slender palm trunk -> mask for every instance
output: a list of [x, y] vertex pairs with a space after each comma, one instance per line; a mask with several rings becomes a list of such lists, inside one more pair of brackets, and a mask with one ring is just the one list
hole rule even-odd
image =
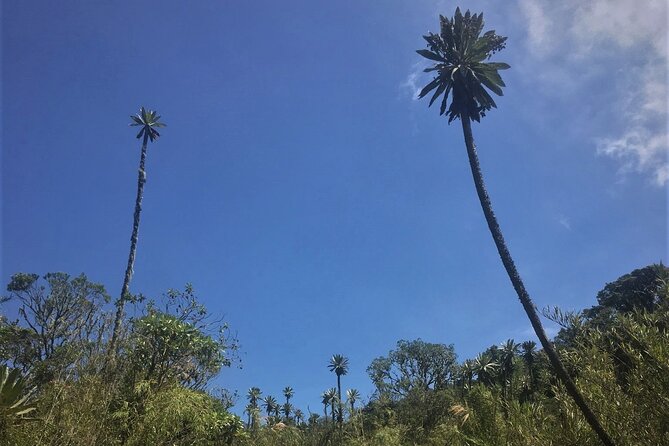
[[116, 304], [117, 309], [114, 321], [112, 336], [109, 347], [110, 357], [114, 359], [116, 352], [116, 346], [120, 332], [121, 326], [124, 316], [124, 306], [128, 298], [129, 290], [129, 286], [133, 273], [137, 245], [144, 185], [146, 181], [145, 164], [147, 151], [148, 137], [148, 132], [144, 132], [138, 175], [137, 192], [134, 214], [133, 228], [130, 243], [130, 249], [127, 266], [120, 296]]
[[495, 217], [490, 200], [485, 187], [472, 134], [470, 118], [462, 116], [461, 120], [468, 157], [477, 193], [490, 231], [503, 264], [515, 290], [536, 334], [540, 341], [557, 375], [591, 427], [596, 433], [603, 444], [607, 446], [614, 446], [613, 442], [583, 398], [573, 381], [568, 374], [557, 353], [545, 332], [534, 304], [525, 288], [506, 245], [500, 228]]
[[341, 388], [340, 376], [338, 373], [337, 377], [338, 395], [338, 409], [337, 420], [340, 427], [342, 426], [343, 420], [343, 409], [342, 405]]

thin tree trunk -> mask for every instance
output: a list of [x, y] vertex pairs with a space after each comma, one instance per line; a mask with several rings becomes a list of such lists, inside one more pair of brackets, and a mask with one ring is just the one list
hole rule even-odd
[[139, 168], [138, 172], [137, 193], [135, 205], [133, 227], [130, 243], [130, 250], [127, 265], [120, 296], [116, 304], [117, 308], [109, 350], [111, 359], [115, 358], [117, 344], [122, 322], [124, 317], [124, 306], [128, 298], [130, 282], [133, 274], [133, 269], [135, 260], [141, 211], [144, 185], [146, 181], [145, 165], [147, 150], [148, 136], [148, 132], [144, 132]]
[[338, 373], [337, 377], [338, 395], [338, 409], [337, 420], [340, 427], [342, 426], [343, 420], [343, 410], [342, 406], [341, 389], [340, 375]]
[[503, 264], [515, 290], [536, 334], [540, 341], [557, 375], [591, 427], [596, 433], [603, 444], [607, 446], [614, 446], [613, 442], [585, 401], [564, 367], [557, 353], [545, 332], [536, 309], [521, 279], [506, 245], [500, 228], [495, 217], [490, 200], [485, 187], [472, 134], [470, 118], [466, 117], [461, 117], [462, 125], [467, 152], [472, 173], [478, 196], [490, 231]]

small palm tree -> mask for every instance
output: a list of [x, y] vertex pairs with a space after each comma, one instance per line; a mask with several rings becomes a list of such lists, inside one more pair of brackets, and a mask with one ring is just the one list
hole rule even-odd
[[281, 407], [284, 416], [284, 420], [287, 424], [290, 420], [290, 414], [292, 413], [293, 409], [293, 408], [292, 404], [288, 403], [284, 403]]
[[514, 369], [514, 359], [519, 351], [519, 344], [515, 343], [513, 339], [509, 339], [501, 346], [500, 353], [500, 375], [502, 382], [502, 386], [504, 397], [508, 398], [509, 389], [511, 388]]
[[336, 354], [331, 357], [328, 367], [330, 371], [335, 373], [337, 377], [337, 395], [339, 403], [338, 422], [341, 427], [343, 420], [343, 411], [341, 405], [342, 398], [341, 397], [341, 376], [347, 374], [349, 365], [348, 358], [340, 354]]
[[133, 272], [137, 245], [144, 186], [146, 182], [146, 177], [145, 166], [147, 151], [147, 146], [149, 141], [154, 142], [160, 135], [156, 128], [165, 127], [165, 124], [159, 121], [160, 117], [156, 111], [148, 110], [142, 106], [138, 114], [131, 116], [131, 121], [130, 126], [140, 126], [141, 128], [136, 137], [138, 139], [143, 138], [142, 143], [140, 160], [138, 172], [137, 193], [135, 204], [133, 227], [130, 243], [130, 250], [121, 292], [120, 296], [116, 303], [117, 309], [114, 321], [113, 329], [109, 347], [110, 354], [112, 358], [115, 356], [117, 343], [122, 321], [124, 316], [124, 309], [125, 303], [130, 299], [129, 287]]
[[248, 415], [248, 420], [247, 427], [257, 427], [257, 419], [259, 414], [258, 401], [262, 394], [261, 390], [257, 387], [253, 387], [248, 390], [247, 394], [247, 398], [249, 401], [249, 406], [252, 410], [247, 411]]
[[334, 424], [336, 415], [339, 415], [337, 409], [336, 409], [339, 405], [338, 393], [336, 388], [329, 388], [325, 393], [325, 397], [330, 405], [332, 422]]
[[[471, 121], [480, 122], [481, 117], [497, 106], [487, 90], [499, 96], [503, 95], [502, 89], [505, 85], [498, 71], [508, 69], [509, 65], [505, 63], [486, 62], [491, 56], [505, 47], [506, 37], [499, 36], [492, 30], [481, 35], [484, 25], [482, 14], [472, 14], [468, 11], [463, 15], [458, 7], [453, 18], [440, 17], [440, 34], [430, 33], [424, 37], [427, 43], [427, 49], [417, 50], [419, 54], [436, 63], [424, 71], [436, 73], [434, 79], [425, 86], [419, 94], [419, 99], [434, 91], [429, 102], [430, 106], [443, 94], [439, 114], [446, 114], [450, 122], [460, 118], [471, 170], [478, 196], [489, 228], [503, 264], [533, 328], [558, 376], [590, 425], [605, 445], [612, 446], [613, 442], [583, 398], [565, 369], [544, 330], [534, 304], [525, 288], [504, 240], [485, 187], [471, 128]], [[448, 107], [449, 96], [452, 100]]]
[[285, 404], [283, 406], [285, 418], [286, 423], [287, 422], [289, 421], [290, 411], [286, 412], [286, 409], [291, 409], [290, 400], [294, 394], [294, 390], [289, 386], [288, 386], [283, 389], [283, 395], [285, 396], [286, 400]]
[[258, 401], [262, 395], [262, 391], [257, 387], [253, 387], [248, 390], [247, 394], [247, 398], [252, 406], [257, 407], [258, 407]]
[[322, 400], [322, 404], [324, 405], [324, 415], [325, 423], [327, 423], [328, 417], [327, 409], [330, 403], [330, 397], [328, 392], [327, 390], [323, 392], [321, 396]]
[[360, 395], [357, 389], [349, 389], [346, 391], [347, 401], [350, 406], [352, 415], [354, 412], [355, 414], [355, 402], [360, 399]]
[[294, 416], [296, 423], [298, 426], [302, 424], [304, 421], [304, 414], [300, 409], [296, 409], [294, 412]]
[[487, 354], [478, 354], [472, 364], [472, 372], [477, 375], [478, 381], [483, 384], [489, 386], [494, 383], [494, 379], [497, 375], [499, 367], [499, 364], [491, 359]]
[[264, 403], [264, 407], [267, 414], [268, 418], [272, 418], [275, 415], [278, 404], [276, 400], [273, 396], [266, 396], [263, 401]]
[[465, 389], [471, 389], [472, 381], [474, 373], [474, 366], [472, 360], [465, 360], [461, 366], [459, 372], [462, 388], [462, 395], [464, 398]]

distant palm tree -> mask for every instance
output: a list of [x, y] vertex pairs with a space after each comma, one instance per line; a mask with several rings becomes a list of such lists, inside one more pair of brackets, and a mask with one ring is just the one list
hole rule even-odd
[[337, 408], [339, 404], [338, 393], [336, 388], [329, 388], [325, 393], [326, 398], [330, 405], [331, 409], [331, 415], [333, 425], [335, 422], [335, 415], [337, 415]]
[[251, 403], [247, 404], [244, 410], [244, 414], [245, 413], [248, 415], [247, 422], [247, 429], [251, 429], [253, 421], [252, 419], [254, 412], [254, 411], [258, 408], [253, 406]]
[[526, 400], [530, 398], [536, 387], [535, 357], [536, 353], [536, 343], [533, 341], [526, 341], [521, 344], [522, 351], [521, 356], [525, 365], [527, 376], [524, 380], [523, 399]]
[[459, 374], [461, 383], [461, 393], [464, 398], [465, 389], [470, 389], [472, 384], [473, 376], [475, 372], [474, 371], [473, 361], [469, 360], [465, 360], [461, 366], [459, 370]]
[[343, 420], [343, 411], [341, 405], [342, 400], [341, 395], [341, 376], [347, 374], [349, 365], [348, 358], [340, 354], [334, 354], [330, 360], [328, 367], [330, 371], [335, 373], [337, 377], [337, 393], [339, 405], [338, 418], [338, 422], [341, 427]]
[[494, 383], [494, 379], [497, 375], [499, 367], [499, 364], [491, 359], [487, 354], [478, 354], [472, 364], [473, 373], [477, 375], [478, 381], [483, 384], [489, 386]]
[[[424, 87], [418, 95], [421, 99], [434, 90], [430, 105], [443, 94], [439, 113], [448, 115], [449, 122], [457, 119], [461, 120], [470, 166], [478, 196], [490, 231], [503, 264], [533, 328], [558, 376], [590, 425], [605, 445], [612, 446], [613, 442], [583, 398], [568, 374], [546, 334], [534, 304], [525, 288], [504, 240], [485, 187], [471, 128], [471, 119], [477, 122], [496, 105], [488, 90], [499, 96], [503, 95], [502, 89], [505, 85], [498, 71], [510, 68], [506, 63], [485, 62], [495, 53], [505, 48], [506, 37], [498, 36], [493, 30], [481, 35], [484, 25], [482, 14], [471, 14], [468, 10], [464, 16], [458, 7], [453, 18], [440, 17], [440, 34], [430, 33], [424, 37], [429, 48], [416, 51], [422, 56], [436, 63], [425, 72], [436, 72], [435, 78]], [[453, 99], [447, 110], [449, 95]]]
[[[287, 422], [289, 421], [291, 405], [290, 404], [290, 399], [294, 394], [294, 390], [289, 386], [288, 386], [283, 389], [283, 394], [286, 398], [286, 402], [283, 406], [285, 418], [286, 423]], [[289, 409], [288, 413], [285, 409]]]
[[248, 390], [247, 394], [247, 398], [249, 401], [249, 406], [254, 410], [250, 410], [247, 412], [249, 417], [247, 425], [249, 427], [257, 427], [257, 418], [259, 414], [258, 405], [258, 401], [262, 394], [261, 390], [257, 387], [253, 387]]
[[293, 408], [292, 404], [288, 403], [284, 403], [281, 408], [283, 412], [284, 418], [284, 420], [287, 424], [290, 420], [290, 414], [292, 413], [293, 409]]
[[534, 364], [535, 366], [536, 344], [534, 341], [526, 341], [521, 344], [522, 351], [521, 355], [526, 366], [529, 377], [533, 381], [535, 377]]
[[304, 416], [303, 412], [299, 409], [296, 409], [294, 412], [294, 417], [297, 425], [301, 425], [304, 421]]
[[504, 397], [508, 399], [509, 387], [511, 389], [514, 370], [514, 359], [518, 353], [520, 344], [515, 343], [513, 339], [508, 339], [502, 346], [500, 350], [500, 374], [502, 382], [502, 386]]
[[327, 409], [329, 405], [331, 400], [328, 390], [327, 390], [323, 392], [321, 396], [322, 400], [322, 404], [324, 405], [324, 415], [325, 423], [327, 423], [328, 417]]
[[355, 406], [354, 408], [355, 403], [360, 397], [358, 390], [354, 389], [349, 389], [346, 391], [347, 401], [349, 404], [351, 409], [351, 413], [355, 413]]
[[250, 404], [254, 406], [254, 407], [258, 407], [258, 401], [262, 395], [262, 391], [257, 387], [252, 387], [248, 390], [247, 395], [247, 399], [249, 400]]
[[268, 422], [269, 424], [271, 418], [276, 414], [276, 409], [277, 411], [278, 404], [276, 400], [273, 396], [266, 396], [263, 401], [264, 401], [264, 407], [268, 417]]
[[121, 292], [120, 296], [116, 303], [117, 308], [114, 320], [112, 335], [109, 347], [110, 357], [114, 359], [116, 352], [116, 346], [120, 332], [121, 325], [124, 315], [124, 306], [126, 302], [130, 297], [129, 287], [133, 272], [135, 258], [137, 245], [144, 186], [146, 179], [145, 165], [147, 152], [147, 146], [149, 141], [154, 142], [160, 135], [156, 128], [165, 127], [165, 124], [159, 121], [160, 117], [156, 111], [148, 110], [142, 106], [138, 114], [131, 116], [132, 121], [130, 126], [140, 126], [141, 128], [137, 135], [137, 139], [143, 138], [138, 172], [137, 191], [134, 214], [133, 227], [130, 243], [130, 250]]

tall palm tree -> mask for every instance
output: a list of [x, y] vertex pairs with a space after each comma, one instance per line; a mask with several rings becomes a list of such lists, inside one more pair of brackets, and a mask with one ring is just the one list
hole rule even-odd
[[[449, 123], [460, 118], [471, 170], [479, 199], [490, 231], [506, 271], [536, 334], [540, 341], [556, 373], [590, 425], [605, 445], [610, 446], [613, 442], [583, 398], [561, 362], [545, 332], [534, 304], [525, 288], [506, 245], [485, 187], [471, 128], [471, 119], [477, 122], [496, 105], [486, 88], [499, 96], [503, 95], [502, 89], [505, 85], [498, 71], [509, 68], [509, 64], [486, 62], [491, 56], [505, 47], [506, 37], [498, 36], [493, 30], [481, 35], [484, 24], [482, 14], [470, 14], [469, 10], [463, 15], [458, 7], [453, 18], [440, 17], [440, 34], [430, 33], [424, 37], [428, 49], [417, 50], [419, 54], [436, 63], [425, 72], [436, 72], [435, 78], [425, 86], [419, 94], [420, 99], [435, 90], [430, 100], [430, 105], [443, 94], [439, 113], [448, 115]], [[449, 95], [452, 99], [447, 110]]]
[[144, 186], [146, 182], [146, 177], [145, 166], [147, 151], [147, 146], [149, 141], [154, 142], [160, 135], [156, 128], [165, 127], [165, 124], [159, 121], [160, 117], [156, 111], [149, 110], [141, 107], [139, 112], [135, 115], [131, 116], [132, 121], [129, 126], [141, 126], [140, 130], [136, 136], [137, 139], [143, 138], [138, 172], [137, 191], [134, 214], [133, 227], [130, 243], [130, 250], [122, 287], [121, 293], [116, 303], [117, 309], [115, 316], [111, 340], [109, 347], [110, 354], [112, 358], [115, 356], [116, 346], [120, 332], [121, 325], [124, 315], [124, 308], [126, 301], [130, 298], [129, 289], [130, 282], [132, 277], [137, 245]]
[[331, 357], [328, 367], [330, 371], [335, 373], [337, 377], [337, 393], [339, 405], [338, 417], [338, 422], [341, 427], [343, 420], [343, 411], [341, 405], [342, 400], [341, 393], [341, 376], [348, 374], [348, 358], [340, 354], [336, 354]]

